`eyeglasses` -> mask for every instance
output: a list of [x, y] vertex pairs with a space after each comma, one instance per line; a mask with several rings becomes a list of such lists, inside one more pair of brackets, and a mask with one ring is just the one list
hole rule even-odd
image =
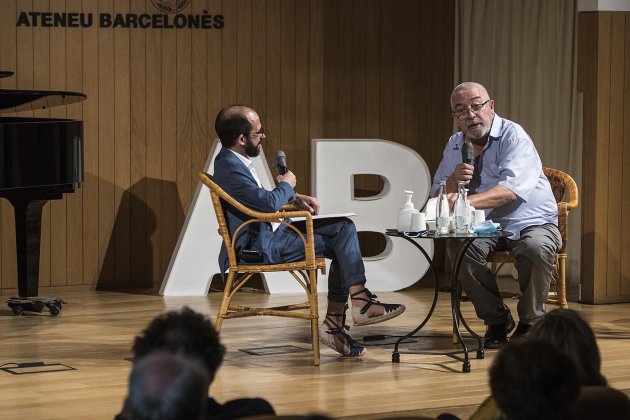
[[266, 136], [265, 130], [261, 127], [261, 129], [255, 132], [251, 132], [247, 134], [249, 135], [256, 135], [260, 137]]
[[481, 111], [486, 104], [491, 100], [489, 99], [484, 102], [480, 104], [479, 103], [471, 104], [470, 107], [456, 109], [452, 113], [453, 116], [458, 118], [459, 119], [463, 119], [467, 117], [470, 111], [471, 111], [476, 114]]

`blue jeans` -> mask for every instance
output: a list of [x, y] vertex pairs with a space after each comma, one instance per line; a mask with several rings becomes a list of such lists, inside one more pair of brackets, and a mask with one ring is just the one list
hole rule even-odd
[[[316, 256], [331, 259], [328, 278], [328, 299], [337, 302], [348, 302], [348, 288], [353, 285], [362, 284], [366, 282], [364, 265], [359, 245], [356, 228], [353, 222], [348, 218], [314, 219], [314, 239]], [[304, 259], [304, 245], [299, 236], [291, 229], [281, 224], [274, 233], [274, 245], [280, 254], [283, 262], [290, 262]], [[305, 234], [305, 222], [301, 221], [292, 224]]]

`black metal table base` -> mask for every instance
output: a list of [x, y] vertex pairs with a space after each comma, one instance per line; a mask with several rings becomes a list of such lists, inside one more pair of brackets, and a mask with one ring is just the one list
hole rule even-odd
[[[460, 291], [458, 280], [458, 275], [462, 260], [466, 252], [477, 236], [463, 236], [459, 237], [451, 235], [444, 237], [424, 236], [424, 238], [431, 239], [458, 239], [462, 240], [455, 257], [454, 271], [451, 274], [450, 296], [451, 300], [451, 310], [453, 326], [453, 332], [457, 337], [458, 342], [462, 348], [461, 350], [447, 352], [427, 351], [400, 351], [399, 347], [408, 339], [416, 337], [415, 335], [425, 326], [431, 317], [435, 309], [437, 303], [439, 288], [437, 271], [434, 266], [431, 259], [419, 243], [413, 240], [414, 238], [400, 233], [396, 230], [388, 229], [386, 235], [402, 238], [410, 242], [423, 254], [430, 266], [435, 282], [435, 289], [433, 301], [430, 309], [427, 315], [417, 328], [400, 338], [396, 341], [392, 355], [392, 363], [399, 363], [401, 354], [443, 355], [462, 362], [462, 372], [467, 373], [471, 371], [471, 366], [468, 353], [475, 350], [477, 359], [483, 359], [485, 355], [484, 343], [483, 338], [474, 332], [466, 322], [461, 313], [459, 297]], [[469, 349], [459, 328], [460, 322], [472, 337], [469, 338], [477, 340], [478, 345], [476, 349]]]

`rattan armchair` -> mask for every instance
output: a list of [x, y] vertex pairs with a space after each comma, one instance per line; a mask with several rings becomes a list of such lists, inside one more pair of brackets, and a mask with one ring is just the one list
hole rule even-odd
[[[216, 332], [220, 332], [223, 320], [227, 319], [263, 315], [299, 318], [310, 320], [311, 326], [313, 361], [316, 366], [320, 363], [318, 324], [318, 309], [317, 280], [318, 270], [325, 274], [325, 260], [321, 258], [316, 258], [314, 241], [312, 216], [309, 212], [298, 209], [291, 205], [285, 206], [280, 212], [272, 213], [264, 213], [252, 210], [244, 206], [229, 195], [213, 181], [211, 175], [201, 171], [198, 178], [210, 189], [211, 197], [219, 227], [218, 231], [226, 247], [229, 261], [229, 270], [225, 280], [225, 285], [222, 299], [215, 323]], [[298, 233], [304, 244], [305, 250], [305, 259], [301, 261], [276, 264], [260, 264], [244, 263], [239, 261], [234, 247], [235, 239], [249, 223], [276, 222], [284, 224]], [[275, 307], [251, 307], [232, 305], [232, 300], [237, 292], [257, 273], [277, 272], [288, 271], [292, 276], [304, 289], [308, 298], [307, 302]], [[233, 239], [230, 234], [223, 209], [224, 202], [251, 218], [236, 228]], [[288, 223], [283, 219], [304, 217], [306, 224], [306, 235], [301, 234], [296, 227]]]
[[[568, 213], [578, 205], [578, 189], [576, 184], [571, 176], [559, 170], [550, 168], [543, 168], [545, 174], [549, 180], [558, 206], [558, 225], [562, 240], [562, 245], [556, 255], [556, 291], [549, 293], [548, 303], [556, 304], [562, 308], [568, 308], [566, 297], [566, 268], [568, 229]], [[487, 261], [491, 263], [491, 270], [496, 277], [501, 266], [506, 263], [515, 263], [513, 255], [508, 251], [497, 251], [489, 255]], [[568, 193], [568, 201], [564, 201], [565, 193]]]

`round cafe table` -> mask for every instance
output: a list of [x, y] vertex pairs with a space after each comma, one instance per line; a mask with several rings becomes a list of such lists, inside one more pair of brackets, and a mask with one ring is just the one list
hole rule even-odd
[[[484, 339], [469, 327], [461, 313], [458, 275], [462, 260], [467, 250], [476, 239], [483, 238], [494, 238], [502, 236], [501, 231], [485, 234], [472, 233], [468, 234], [458, 234], [452, 233], [436, 235], [433, 231], [413, 232], [400, 232], [395, 229], [386, 229], [386, 235], [393, 237], [398, 237], [408, 241], [412, 244], [421, 252], [428, 262], [435, 281], [435, 290], [432, 305], [427, 315], [416, 328], [396, 341], [392, 355], [392, 363], [400, 363], [400, 354], [438, 354], [447, 356], [462, 362], [462, 372], [471, 372], [471, 367], [469, 356], [469, 349], [459, 329], [460, 322], [477, 342], [476, 359], [484, 359]], [[437, 304], [439, 289], [437, 271], [431, 259], [424, 249], [414, 238], [423, 238], [437, 240], [456, 240], [460, 241], [453, 263], [453, 268], [451, 275], [450, 295], [453, 332], [461, 346], [461, 350], [441, 352], [431, 351], [401, 351], [400, 347], [407, 340], [415, 336], [429, 321]]]

